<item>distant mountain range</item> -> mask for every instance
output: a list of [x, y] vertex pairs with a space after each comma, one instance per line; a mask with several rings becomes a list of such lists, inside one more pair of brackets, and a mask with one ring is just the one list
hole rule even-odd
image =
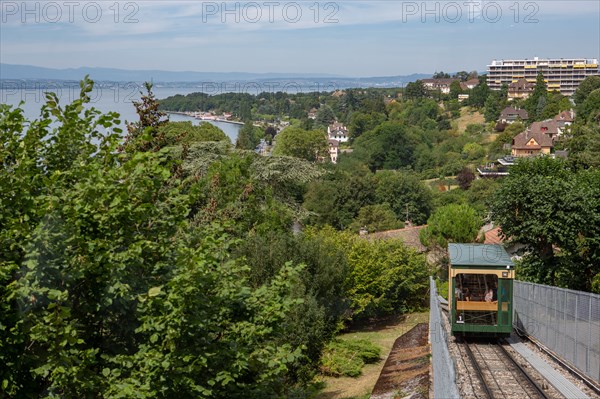
[[109, 68], [98, 68], [86, 67], [62, 69], [49, 68], [27, 65], [19, 65], [0, 63], [0, 80], [70, 81], [77, 81], [83, 78], [86, 74], [96, 81], [125, 82], [138, 82], [151, 81], [157, 83], [166, 83], [172, 86], [183, 86], [200, 82], [276, 82], [280, 85], [293, 83], [304, 85], [319, 83], [323, 85], [330, 83], [338, 87], [397, 87], [416, 80], [431, 77], [431, 74], [417, 74], [381, 77], [347, 77], [329, 74], [291, 73], [258, 73], [236, 72], [205, 72], [183, 71], [179, 72], [156, 70], [128, 70]]

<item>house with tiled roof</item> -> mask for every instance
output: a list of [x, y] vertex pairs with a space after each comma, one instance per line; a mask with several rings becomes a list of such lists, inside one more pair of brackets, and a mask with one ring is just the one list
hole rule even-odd
[[440, 79], [423, 79], [422, 82], [424, 86], [427, 90], [440, 90], [444, 94], [449, 94], [451, 84], [455, 81], [459, 80], [455, 78], [442, 78]]
[[478, 78], [474, 78], [463, 82], [460, 82], [460, 86], [462, 90], [470, 90], [479, 85], [479, 80]]
[[570, 111], [563, 111], [556, 115], [553, 120], [557, 122], [558, 126], [563, 128], [572, 124], [574, 120], [575, 114], [573, 110], [568, 110]]
[[536, 122], [532, 123], [529, 129], [533, 131], [538, 131], [548, 136], [554, 140], [560, 136], [564, 133], [564, 127], [565, 126], [561, 127], [560, 123], [552, 119], [548, 119], [540, 122]]
[[507, 95], [509, 100], [521, 98], [525, 99], [529, 97], [529, 96], [533, 91], [535, 87], [534, 83], [530, 82], [523, 78], [521, 78], [516, 81], [511, 82], [508, 86], [508, 93]]
[[543, 154], [550, 154], [554, 144], [551, 136], [543, 132], [538, 128], [534, 128], [535, 122], [532, 127], [520, 133], [513, 138], [511, 148], [513, 157], [526, 157], [535, 156]]
[[528, 115], [527, 111], [522, 109], [511, 107], [510, 106], [503, 109], [500, 115], [498, 122], [506, 124], [511, 124], [519, 120], [524, 121], [528, 121]]
[[327, 131], [329, 140], [336, 140], [340, 142], [348, 142], [349, 138], [348, 130], [346, 126], [338, 122], [334, 122], [333, 124], [329, 125]]
[[526, 250], [526, 246], [517, 242], [512, 241], [509, 239], [503, 236], [501, 228], [493, 225], [494, 224], [489, 224], [482, 227], [480, 231], [480, 237], [483, 236], [483, 244], [498, 244], [503, 246], [511, 257], [513, 260], [516, 255], [522, 255]]
[[420, 242], [419, 236], [420, 232], [423, 228], [427, 227], [427, 225], [420, 226], [411, 226], [400, 229], [377, 232], [363, 235], [362, 237], [369, 239], [398, 239], [402, 241], [406, 246], [414, 249], [419, 252], [424, 252], [428, 249]]
[[504, 240], [501, 234], [501, 230], [500, 227], [496, 227], [491, 229], [484, 232], [484, 244], [501, 244], [505, 241]]

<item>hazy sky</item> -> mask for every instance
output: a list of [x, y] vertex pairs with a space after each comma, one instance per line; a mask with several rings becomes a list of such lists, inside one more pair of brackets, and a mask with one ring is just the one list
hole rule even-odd
[[0, 0], [0, 62], [62, 68], [82, 66], [166, 70], [323, 73], [349, 76], [380, 76], [439, 71], [484, 70], [492, 59], [543, 57], [600, 57], [600, 1], [441, 1], [437, 2], [407, 1], [258, 1], [254, 2], [170, 1], [18, 1]]

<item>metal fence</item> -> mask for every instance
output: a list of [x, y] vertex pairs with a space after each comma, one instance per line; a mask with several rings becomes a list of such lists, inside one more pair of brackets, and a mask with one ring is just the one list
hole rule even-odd
[[446, 331], [443, 325], [441, 310], [439, 306], [436, 286], [434, 280], [430, 277], [430, 314], [429, 339], [431, 344], [434, 388], [434, 398], [460, 398], [455, 380], [455, 368], [448, 349], [448, 343]]
[[595, 382], [600, 383], [600, 295], [519, 281], [514, 281], [514, 326], [532, 336]]

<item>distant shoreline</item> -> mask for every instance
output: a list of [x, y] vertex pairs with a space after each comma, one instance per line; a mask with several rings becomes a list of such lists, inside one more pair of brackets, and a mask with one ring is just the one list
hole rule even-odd
[[217, 119], [207, 118], [206, 119], [199, 117], [195, 117], [185, 112], [175, 111], [164, 111], [168, 114], [173, 114], [185, 116], [189, 117], [193, 119], [199, 120], [207, 122], [213, 121], [216, 122], [229, 123], [239, 125], [244, 125], [244, 123], [243, 122], [227, 120], [225, 119], [215, 118]]

